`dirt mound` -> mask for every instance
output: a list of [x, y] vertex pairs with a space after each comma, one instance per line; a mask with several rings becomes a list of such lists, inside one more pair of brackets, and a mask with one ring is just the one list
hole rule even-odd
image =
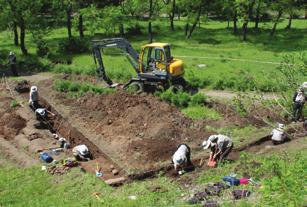
[[[198, 144], [209, 135], [200, 127], [193, 127], [194, 122], [190, 119], [183, 116], [177, 108], [166, 103], [151, 95], [135, 95], [121, 91], [116, 93], [99, 95], [95, 94], [88, 94], [76, 100], [64, 98], [61, 94], [57, 94], [57, 99], [64, 101], [64, 105], [71, 107], [74, 118], [82, 123], [87, 123], [86, 128], [92, 132], [103, 136], [103, 142], [108, 144], [110, 148], [114, 150], [125, 163], [129, 165], [145, 166], [146, 162], [146, 168], [151, 167], [153, 163], [168, 161], [178, 145], [183, 142], [189, 144], [192, 149], [199, 148]], [[101, 140], [95, 140], [96, 143]]]
[[13, 112], [9, 113], [4, 113], [0, 118], [0, 134], [4, 136], [5, 139], [13, 139], [26, 125], [26, 120], [21, 117]]

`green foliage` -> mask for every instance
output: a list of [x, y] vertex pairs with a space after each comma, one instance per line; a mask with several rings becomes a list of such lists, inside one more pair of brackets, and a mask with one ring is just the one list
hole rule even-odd
[[[182, 192], [178, 185], [167, 178], [158, 178], [140, 182], [136, 182], [124, 185], [119, 188], [113, 188], [107, 185], [93, 174], [80, 172], [80, 168], [74, 168], [68, 173], [62, 176], [53, 176], [41, 171], [40, 167], [26, 168], [10, 167], [6, 165], [0, 167], [0, 183], [1, 193], [0, 206], [8, 206], [12, 207], [25, 206], [37, 207], [46, 206], [53, 206], [62, 207], [73, 206], [77, 207], [96, 206], [113, 207], [111, 206], [126, 207], [149, 206], [159, 206], [163, 207], [174, 206], [182, 206], [182, 202], [178, 198]], [[136, 200], [129, 199], [129, 196], [136, 196]], [[153, 192], [156, 188], [161, 189], [161, 191]], [[98, 198], [93, 194], [98, 192]]]
[[69, 93], [69, 95], [76, 97], [83, 96], [85, 93], [90, 92], [101, 94], [106, 94], [114, 92], [114, 90], [109, 88], [106, 88], [98, 86], [92, 85], [93, 84], [75, 82], [68, 80], [55, 80], [53, 84], [53, 89], [60, 92], [64, 92]]
[[239, 96], [234, 97], [232, 101], [232, 105], [233, 105], [237, 113], [238, 113], [242, 116], [246, 116], [248, 113], [248, 109], [245, 102], [244, 102], [245, 100], [242, 94], [237, 95]]
[[59, 65], [55, 65], [52, 69], [53, 72], [57, 73], [74, 74], [81, 75], [79, 74], [88, 75], [96, 75], [95, 67], [94, 65], [86, 66], [82, 67], [74, 65], [70, 65], [58, 64]]
[[187, 93], [183, 91], [178, 91], [175, 93], [170, 89], [167, 90], [163, 92], [157, 92], [156, 95], [160, 97], [163, 100], [169, 103], [173, 104], [178, 107], [187, 107], [191, 99], [191, 96]]
[[270, 173], [270, 176], [264, 179], [263, 183], [263, 187], [260, 192], [262, 193], [262, 203], [269, 206], [302, 206], [304, 203], [304, 193], [305, 195], [304, 183], [306, 176], [306, 172], [305, 170], [307, 166], [306, 161], [302, 155], [303, 154], [297, 153], [292, 159], [286, 154], [282, 157], [272, 157], [264, 162], [263, 166], [264, 170]]
[[222, 117], [218, 112], [213, 109], [211, 109], [205, 106], [197, 105], [191, 105], [186, 108], [184, 108], [180, 111], [188, 117], [197, 120], [203, 119], [214, 120], [218, 120], [222, 118]]
[[189, 104], [193, 106], [198, 105], [203, 105], [205, 103], [206, 99], [206, 98], [203, 93], [197, 93], [193, 95], [192, 95], [190, 99], [190, 103]]
[[281, 155], [274, 155], [263, 157], [256, 157], [250, 154], [242, 153], [239, 162], [234, 164], [229, 164], [218, 166], [219, 168], [207, 170], [198, 180], [199, 183], [217, 182], [224, 176], [234, 172], [240, 177], [246, 174], [250, 176], [255, 180], [261, 182], [261, 188], [252, 188], [252, 193], [257, 193], [258, 191], [261, 195], [260, 199], [253, 200], [253, 205], [258, 206], [270, 206], [274, 207], [285, 206], [302, 206], [304, 203], [305, 190], [304, 189], [306, 173], [306, 161], [305, 157], [306, 153], [299, 153], [292, 155], [285, 154]]
[[17, 56], [17, 69], [18, 69], [24, 72], [41, 72], [48, 71], [51, 67], [51, 65], [49, 61], [45, 59], [38, 58], [37, 56], [32, 55], [29, 55], [25, 56], [21, 56], [19, 59]]
[[19, 104], [16, 100], [12, 100], [10, 104], [11, 109], [12, 108], [15, 108], [19, 106]]
[[70, 39], [63, 39], [59, 41], [57, 51], [64, 54], [76, 54], [88, 52], [90, 51], [90, 45], [89, 41], [83, 38], [72, 38]]

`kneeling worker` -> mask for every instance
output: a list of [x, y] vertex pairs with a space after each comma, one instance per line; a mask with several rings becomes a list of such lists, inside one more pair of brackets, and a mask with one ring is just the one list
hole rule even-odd
[[78, 145], [76, 146], [75, 146], [72, 150], [74, 157], [75, 155], [76, 160], [81, 161], [88, 161], [92, 159], [91, 153], [90, 152], [87, 146], [85, 145]]
[[176, 151], [173, 155], [172, 158], [172, 162], [174, 166], [176, 172], [178, 167], [180, 167], [182, 170], [177, 171], [179, 172], [177, 173], [182, 174], [184, 173], [184, 169], [183, 169], [184, 165], [187, 166], [191, 165], [192, 164], [190, 159], [191, 153], [190, 147], [189, 146], [185, 144], [180, 144], [182, 145], [179, 145]]
[[211, 154], [214, 160], [217, 161], [221, 162], [222, 161], [228, 156], [231, 151], [233, 147], [233, 144], [232, 139], [224, 135], [219, 134], [217, 135], [212, 135], [206, 140], [202, 143], [203, 148], [206, 149], [210, 148], [211, 150]]
[[278, 127], [271, 132], [272, 137], [272, 141], [273, 145], [276, 145], [281, 144], [288, 140], [288, 136], [286, 132], [284, 130], [285, 127], [284, 124], [278, 124]]

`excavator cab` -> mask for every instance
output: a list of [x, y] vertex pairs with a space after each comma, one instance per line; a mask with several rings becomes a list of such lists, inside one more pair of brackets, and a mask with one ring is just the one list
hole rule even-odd
[[175, 59], [171, 56], [171, 52], [170, 45], [166, 43], [152, 43], [146, 45], [142, 47], [142, 50], [140, 56], [140, 62], [143, 63], [139, 65], [139, 71], [142, 73], [153, 73], [159, 75], [159, 74], [163, 75], [168, 75], [172, 77], [181, 76], [184, 72], [183, 67], [183, 63], [181, 60]]

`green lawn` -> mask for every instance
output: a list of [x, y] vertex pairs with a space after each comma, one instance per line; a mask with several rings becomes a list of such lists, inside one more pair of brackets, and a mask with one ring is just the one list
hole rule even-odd
[[[200, 28], [196, 28], [195, 32], [190, 40], [185, 39], [183, 30], [185, 21], [175, 21], [176, 31], [171, 33], [168, 28], [168, 24], [167, 20], [156, 20], [153, 25], [154, 32], [160, 32], [154, 36], [154, 41], [167, 42], [172, 43], [172, 55], [184, 60], [186, 73], [185, 77], [191, 83], [200, 87], [206, 87], [218, 89], [230, 88], [234, 90], [253, 89], [254, 84], [263, 91], [269, 91], [273, 89], [275, 85], [279, 84], [276, 79], [270, 78], [279, 75], [277, 68], [285, 55], [295, 55], [307, 51], [307, 21], [303, 20], [294, 20], [292, 30], [283, 30], [288, 21], [281, 22], [278, 26], [276, 36], [270, 38], [268, 33], [273, 23], [261, 23], [258, 32], [250, 28], [247, 42], [242, 42], [240, 36], [233, 35], [231, 29], [227, 29], [227, 22], [219, 21], [209, 21], [202, 23]], [[108, 75], [117, 81], [124, 82], [136, 74], [127, 60], [117, 50], [115, 55], [110, 55], [110, 51], [106, 51], [104, 59]], [[83, 54], [69, 55], [72, 59], [72, 66], [56, 66], [62, 68], [59, 70], [55, 69], [55, 71], [61, 71], [94, 74], [95, 70], [94, 64], [91, 53]], [[60, 28], [49, 32], [45, 38], [53, 53], [56, 53], [57, 42], [66, 38], [66, 32], [65, 28]], [[141, 46], [147, 43], [146, 26], [146, 22], [139, 21], [138, 23], [142, 28], [144, 35], [132, 36], [127, 37], [135, 49], [139, 50]], [[2, 32], [0, 35], [0, 50], [13, 50], [19, 54], [19, 48], [12, 46], [12, 34], [7, 32]], [[29, 49], [30, 53], [35, 53], [35, 45], [29, 33], [26, 42]], [[87, 38], [92, 39], [90, 34], [86, 32]], [[73, 35], [77, 36], [76, 30]], [[251, 28], [254, 24], [250, 22]], [[60, 56], [68, 56], [64, 54]], [[202, 63], [203, 67], [199, 67]], [[249, 85], [244, 83], [249, 82]]]
[[[79, 169], [75, 169], [63, 176], [52, 176], [41, 171], [39, 166], [28, 169], [22, 169], [15, 167], [0, 167], [0, 206], [6, 207], [29, 206], [33, 207], [50, 206], [58, 207], [71, 206], [79, 207], [92, 206], [120, 206], [124, 207], [157, 206], [179, 206], [183, 203], [178, 199], [182, 192], [178, 185], [174, 184], [167, 178], [162, 177], [142, 182], [135, 182], [119, 188], [113, 188], [108, 186], [91, 174], [87, 174], [81, 173]], [[136, 196], [136, 200], [129, 199], [129, 196]], [[93, 194], [99, 192], [99, 198], [96, 198]]]

